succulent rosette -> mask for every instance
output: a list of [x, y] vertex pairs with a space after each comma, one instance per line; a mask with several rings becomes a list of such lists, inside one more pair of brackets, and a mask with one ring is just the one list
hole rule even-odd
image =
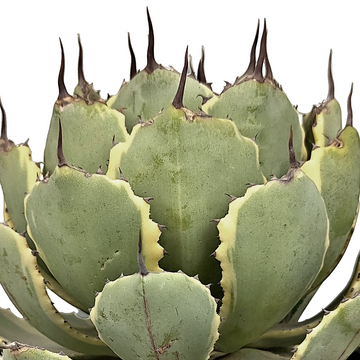
[[[0, 308], [0, 337], [3, 341], [4, 359], [58, 359], [70, 358], [172, 359], [199, 360], [211, 358], [260, 360], [271, 359], [293, 359], [314, 360], [324, 356], [324, 343], [328, 344], [325, 359], [345, 359], [360, 343], [359, 330], [358, 263], [354, 268], [352, 278], [329, 307], [310, 320], [299, 322], [300, 317], [316, 291], [337, 265], [349, 242], [355, 226], [358, 209], [360, 185], [360, 139], [352, 121], [351, 92], [349, 96], [347, 120], [343, 127], [340, 106], [335, 97], [330, 55], [328, 69], [329, 92], [326, 100], [306, 114], [299, 113], [274, 77], [267, 54], [267, 30], [265, 22], [257, 54], [260, 23], [251, 49], [248, 69], [219, 94], [213, 92], [204, 72], [204, 50], [196, 75], [186, 50], [182, 73], [166, 68], [155, 61], [153, 26], [148, 12], [149, 38], [146, 68], [139, 72], [129, 36], [131, 60], [130, 80], [122, 84], [117, 94], [104, 100], [85, 79], [83, 68], [83, 51], [79, 37], [78, 83], [72, 96], [64, 84], [65, 56], [61, 42], [62, 58], [58, 81], [59, 95], [54, 106], [45, 148], [43, 165], [33, 162], [28, 143], [16, 145], [7, 136], [7, 121], [3, 105], [0, 145], [0, 178], [5, 202], [4, 223], [0, 225], [0, 283], [24, 318], [20, 319]], [[47, 287], [79, 309], [77, 313], [67, 314], [59, 313], [47, 295]]]

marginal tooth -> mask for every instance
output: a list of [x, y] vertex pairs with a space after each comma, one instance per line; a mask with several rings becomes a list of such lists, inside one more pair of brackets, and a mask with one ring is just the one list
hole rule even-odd
[[104, 173], [101, 168], [101, 164], [96, 172], [96, 174], [103, 175], [104, 175]]
[[145, 197], [147, 198], [143, 198], [146, 203], [149, 204], [150, 204], [150, 201], [155, 199], [152, 197]]
[[[201, 97], [202, 99], [202, 105], [204, 105], [208, 100], [212, 98], [213, 97], [206, 97], [202, 95], [198, 94], [200, 95], [197, 95], [197, 97]], [[202, 112], [201, 108], [200, 110], [199, 108], [200, 112]], [[209, 116], [208, 114], [205, 115]]]
[[312, 151], [316, 150], [315, 149], [319, 148], [319, 146], [311, 142], [312, 146]]
[[230, 197], [230, 203], [237, 199], [238, 198], [230, 194], [225, 193], [227, 194], [224, 195], [228, 195], [226, 196]]
[[119, 143], [115, 141], [115, 136], [114, 134], [112, 141], [112, 147], [114, 147]]
[[120, 168], [119, 167], [120, 178], [118, 179], [128, 182], [126, 178], [124, 176]]
[[211, 222], [215, 222], [216, 224], [220, 224], [218, 223], [222, 220], [220, 219], [213, 219], [209, 221]]
[[28, 139], [24, 142], [18, 145], [21, 146], [25, 146], [29, 148], [29, 138], [26, 138]]
[[222, 93], [231, 88], [233, 85], [229, 82], [225, 80], [224, 79], [225, 84], [224, 89], [223, 87]]

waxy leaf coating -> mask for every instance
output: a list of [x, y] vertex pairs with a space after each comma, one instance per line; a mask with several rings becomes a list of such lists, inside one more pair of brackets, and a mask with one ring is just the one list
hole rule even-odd
[[218, 337], [217, 329], [219, 325], [220, 319], [216, 312], [216, 304], [208, 289], [197, 280], [180, 273], [163, 273], [149, 273], [145, 276], [138, 274], [123, 277], [107, 284], [104, 289], [96, 298], [95, 306], [91, 312], [91, 318], [98, 330], [100, 338], [120, 357], [127, 360], [146, 359], [170, 359], [207, 360], [214, 344]]
[[82, 304], [85, 311], [93, 305], [95, 291], [101, 291], [107, 279], [116, 279], [121, 273], [130, 274], [137, 271], [137, 247], [139, 230], [142, 230], [143, 238], [145, 263], [151, 271], [159, 271], [158, 260], [163, 256], [163, 251], [157, 243], [160, 233], [158, 226], [149, 219], [149, 205], [142, 199], [134, 195], [128, 183], [122, 180], [111, 180], [104, 175], [95, 174], [91, 175], [77, 169], [66, 166], [56, 167], [54, 172], [46, 181], [37, 183], [32, 192], [26, 199], [25, 205], [28, 224], [28, 233], [34, 241], [41, 257], [59, 282], [78, 302]]
[[220, 270], [217, 262], [211, 255], [218, 245], [216, 225], [209, 221], [225, 216], [230, 198], [224, 194], [239, 196], [244, 195], [248, 182], [262, 184], [264, 180], [259, 167], [257, 146], [252, 140], [241, 136], [232, 121], [197, 115], [183, 108], [179, 109], [171, 106], [153, 120], [147, 123], [138, 125], [134, 128], [128, 141], [113, 148], [110, 156], [109, 169], [107, 175], [111, 178], [119, 178], [119, 167], [137, 196], [154, 198], [151, 202], [151, 212], [153, 220], [167, 227], [161, 236], [160, 243], [169, 254], [159, 264], [165, 270], [176, 271], [180, 269], [190, 276], [199, 275], [201, 282], [216, 284], [220, 279]]
[[223, 272], [221, 283], [225, 293], [220, 313], [223, 319], [219, 330], [222, 335], [216, 345], [217, 349], [224, 352], [232, 352], [255, 340], [287, 314], [313, 282], [322, 265], [325, 252], [328, 246], [328, 220], [324, 203], [314, 183], [300, 170], [291, 169], [285, 177], [279, 180], [273, 180], [265, 184], [249, 188], [244, 197], [235, 200], [229, 205], [229, 214], [218, 223], [221, 244], [216, 251], [216, 258], [220, 261]]

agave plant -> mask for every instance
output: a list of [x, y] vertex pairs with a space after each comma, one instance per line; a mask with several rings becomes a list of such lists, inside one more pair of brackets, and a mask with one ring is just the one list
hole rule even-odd
[[[337, 265], [349, 242], [355, 226], [358, 209], [360, 185], [360, 138], [352, 123], [351, 90], [348, 101], [348, 116], [343, 128], [340, 106], [335, 98], [330, 55], [328, 67], [329, 92], [326, 100], [306, 114], [300, 114], [290, 102], [272, 73], [266, 49], [267, 29], [264, 23], [258, 58], [256, 52], [259, 34], [258, 24], [247, 70], [219, 94], [213, 92], [204, 74], [204, 51], [196, 75], [186, 51], [182, 74], [155, 62], [153, 26], [148, 12], [149, 34], [147, 66], [138, 72], [129, 36], [131, 60], [130, 81], [122, 84], [118, 93], [105, 101], [84, 78], [82, 45], [79, 38], [78, 84], [73, 95], [69, 94], [64, 83], [65, 60], [63, 47], [58, 83], [59, 95], [55, 103], [45, 148], [43, 165], [33, 162], [28, 143], [16, 145], [8, 138], [6, 117], [3, 105], [0, 147], [0, 179], [4, 195], [5, 221], [0, 227], [0, 283], [24, 318], [17, 318], [8, 310], [0, 309], [0, 333], [4, 359], [98, 359], [102, 358], [199, 360], [211, 358], [256, 360], [275, 359], [346, 359], [360, 343], [359, 260], [355, 264], [353, 274], [341, 293], [324, 311], [305, 321], [298, 320], [320, 286]], [[48, 288], [79, 309], [75, 314], [59, 313], [48, 297]]]

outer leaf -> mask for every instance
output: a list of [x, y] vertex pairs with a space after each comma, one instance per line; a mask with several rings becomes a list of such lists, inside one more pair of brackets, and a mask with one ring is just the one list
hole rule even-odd
[[104, 355], [112, 355], [112, 352], [98, 339], [82, 333], [66, 322], [53, 306], [50, 299], [47, 294], [44, 279], [39, 272], [37, 266], [35, 257], [27, 245], [25, 238], [15, 232], [7, 226], [0, 224], [0, 266], [1, 270], [0, 275], [0, 282], [7, 294], [19, 311], [29, 322], [33, 326], [41, 332], [45, 332], [47, 337], [65, 347], [81, 353]]
[[340, 304], [338, 308], [325, 316], [320, 324], [307, 336], [305, 340], [298, 348], [296, 352], [291, 359], [294, 360], [346, 360], [360, 344], [360, 298], [358, 295], [356, 298], [349, 300]]
[[336, 99], [332, 99], [326, 102], [320, 107], [315, 109], [314, 114], [312, 130], [316, 146], [323, 147], [327, 146], [337, 135], [340, 130], [342, 126], [341, 121], [341, 110], [340, 105]]
[[[108, 106], [115, 109], [122, 109], [126, 119], [126, 127], [130, 133], [132, 129], [137, 123], [139, 118], [146, 121], [155, 117], [160, 111], [170, 106], [175, 96], [180, 79], [180, 75], [176, 71], [159, 68], [154, 71], [150, 74], [144, 70], [140, 72], [129, 82], [122, 85], [118, 93], [107, 101]], [[189, 76], [186, 81], [184, 97], [184, 105], [189, 109], [195, 112], [199, 112], [202, 104], [202, 97], [208, 98], [213, 96], [212, 92], [209, 88]]]
[[26, 194], [29, 193], [35, 184], [36, 180], [40, 177], [40, 169], [37, 164], [31, 160], [31, 152], [27, 144], [21, 144], [18, 146], [13, 145], [6, 148], [3, 147], [4, 144], [2, 138], [0, 141], [0, 180], [4, 195], [4, 199], [6, 204], [5, 213], [6, 211], [6, 219], [11, 221], [13, 228], [20, 233], [26, 231], [26, 222], [24, 214], [24, 199]]
[[4, 350], [4, 360], [63, 360], [72, 360], [63, 354], [57, 354], [46, 350], [17, 343], [15, 343], [10, 345], [7, 349]]
[[0, 321], [1, 327], [0, 334], [0, 344], [7, 343], [14, 341], [34, 346], [37, 346], [48, 349], [48, 350], [57, 352], [61, 351], [71, 356], [77, 353], [62, 346], [51, 340], [44, 335], [29, 324], [29, 323], [26, 319], [17, 317], [10, 310], [0, 309]]
[[90, 173], [95, 173], [101, 165], [104, 170], [109, 158], [109, 152], [113, 145], [113, 139], [118, 142], [126, 141], [128, 135], [125, 128], [125, 117], [119, 111], [108, 108], [104, 103], [98, 102], [88, 105], [83, 99], [75, 99], [68, 97], [68, 101], [58, 100], [55, 104], [47, 138], [44, 156], [44, 173], [48, 172], [52, 173], [57, 165], [58, 161], [57, 156], [57, 151], [59, 127], [59, 119], [61, 119], [63, 135], [63, 151], [68, 163], [68, 164], [83, 168]]
[[360, 252], [359, 252], [352, 274], [352, 275], [348, 283], [343, 291], [343, 297], [348, 298], [352, 298], [358, 296], [360, 293]]
[[[316, 279], [311, 287], [307, 292], [303, 298], [298, 302], [292, 310], [282, 321], [282, 323], [289, 323], [296, 324], [317, 291], [321, 283], [318, 281], [322, 272], [321, 270]], [[360, 284], [356, 279], [359, 271], [358, 266], [359, 259], [360, 253], [354, 266], [353, 274], [351, 279], [345, 287], [331, 303], [325, 308], [332, 310], [337, 307], [344, 297], [351, 298], [357, 295], [359, 290]], [[340, 259], [345, 251], [354, 231], [358, 216], [359, 212], [359, 206], [358, 204], [357, 212], [352, 225], [344, 246], [336, 261], [336, 265]], [[318, 283], [317, 287], [313, 286]], [[329, 250], [326, 252], [329, 253]]]
[[[20, 233], [25, 232], [27, 228], [27, 224], [24, 213], [24, 199], [26, 194], [30, 193], [36, 182], [41, 177], [41, 171], [38, 165], [31, 160], [31, 153], [30, 149], [26, 143], [15, 146], [11, 140], [5, 139], [0, 139], [0, 180], [4, 195], [4, 214], [5, 222], [13, 229]], [[38, 262], [39, 268], [43, 275], [49, 283], [52, 290], [59, 295], [70, 302], [75, 306], [80, 305], [71, 299], [58, 284], [44, 264], [42, 260], [38, 257]], [[29, 246], [35, 250], [35, 246], [26, 232], [25, 235]]]
[[282, 349], [289, 352], [294, 349], [294, 347], [300, 344], [305, 338], [308, 331], [318, 325], [321, 321], [324, 314], [322, 311], [311, 319], [309, 319], [301, 322], [288, 324], [281, 323], [277, 324], [265, 333], [257, 340], [250, 344], [245, 345], [250, 348], [263, 349]]
[[230, 354], [221, 358], [223, 360], [289, 360], [291, 356], [284, 356], [276, 354], [266, 351], [255, 349], [246, 349], [244, 348], [232, 354]]
[[306, 162], [301, 168], [315, 183], [324, 200], [326, 207], [330, 225], [329, 232], [330, 245], [327, 251], [323, 267], [312, 287], [315, 288], [322, 283], [325, 278], [331, 273], [341, 258], [350, 239], [358, 207], [360, 188], [360, 140], [357, 131], [351, 126], [347, 126], [341, 133], [329, 146], [313, 150], [310, 161]]
[[7, 137], [7, 123], [5, 111], [0, 99], [0, 108], [2, 115], [2, 120], [0, 142], [0, 180], [4, 195], [4, 212], [5, 218], [9, 225], [17, 231], [23, 233], [26, 229], [26, 223], [24, 215], [24, 200], [25, 194], [31, 190], [40, 174], [40, 168], [31, 159], [31, 152], [26, 142], [17, 146]]
[[308, 159], [309, 159], [314, 145], [321, 147], [327, 146], [333, 139], [337, 137], [338, 133], [342, 127], [341, 114], [341, 108], [334, 96], [334, 84], [331, 67], [332, 63], [332, 50], [330, 53], [328, 69], [328, 80], [329, 86], [328, 97], [323, 103], [318, 106], [313, 106], [311, 112], [303, 115], [302, 121], [302, 125], [305, 132], [305, 145], [309, 154]]
[[340, 105], [334, 96], [334, 83], [332, 75], [332, 51], [330, 51], [328, 70], [328, 79], [329, 87], [328, 96], [326, 100], [319, 106], [313, 108], [312, 115], [312, 131], [315, 145], [321, 147], [327, 146], [333, 139], [337, 137], [338, 133], [342, 127], [341, 114], [341, 110]]
[[94, 307], [91, 312], [91, 318], [98, 330], [100, 338], [106, 343], [122, 358], [127, 360], [148, 359], [172, 359], [203, 360], [208, 359], [209, 355], [218, 336], [217, 330], [220, 320], [216, 312], [216, 304], [208, 289], [198, 281], [183, 274], [162, 272], [163, 273], [149, 273], [145, 275], [137, 274], [121, 278], [106, 285], [104, 289], [98, 296]]
[[250, 138], [254, 138], [259, 148], [259, 159], [261, 166], [261, 170], [268, 179], [273, 175], [280, 177], [286, 173], [288, 169], [288, 148], [289, 130], [292, 125], [294, 136], [294, 145], [296, 157], [298, 159], [302, 158], [306, 151], [303, 142], [304, 135], [300, 126], [297, 112], [291, 104], [283, 91], [276, 87], [272, 83], [265, 81], [262, 84], [254, 80], [251, 80], [241, 83], [230, 88], [223, 92], [219, 98], [214, 98], [204, 104], [203, 110], [210, 115], [222, 118], [229, 118], [233, 120], [242, 135]]
[[107, 279], [114, 280], [123, 273], [128, 274], [137, 272], [137, 247], [139, 230], [142, 230], [143, 238], [145, 263], [151, 271], [159, 271], [158, 262], [163, 255], [163, 250], [157, 243], [160, 233], [158, 226], [149, 219], [149, 205], [141, 198], [135, 196], [127, 182], [122, 180], [111, 180], [104, 175], [95, 174], [91, 175], [67, 166], [56, 167], [52, 176], [46, 181], [37, 183], [31, 194], [25, 200], [26, 215], [28, 223], [28, 232], [35, 243], [41, 257], [57, 280], [66, 291], [82, 305], [85, 311], [94, 304], [94, 295], [96, 291], [101, 291]]
[[14, 226], [11, 220], [11, 215], [10, 215], [6, 205], [6, 203], [4, 203], [4, 222], [10, 227], [13, 229], [14, 229]]
[[328, 221], [324, 203], [314, 183], [300, 170], [290, 170], [287, 176], [279, 180], [273, 180], [262, 186], [252, 186], [243, 197], [235, 200], [230, 204], [228, 215], [218, 223], [221, 244], [216, 251], [216, 257], [221, 263], [223, 274], [221, 284], [225, 293], [220, 313], [223, 320], [220, 327], [221, 336], [216, 346], [217, 351], [233, 352], [257, 338], [284, 317], [298, 301], [314, 280], [322, 265], [324, 254], [328, 245]]
[[229, 199], [225, 194], [240, 196], [244, 194], [248, 183], [263, 183], [263, 177], [259, 168], [257, 148], [253, 141], [240, 135], [232, 121], [197, 115], [184, 108], [178, 110], [172, 105], [152, 121], [135, 127], [127, 143], [119, 144], [112, 149], [109, 165], [108, 176], [112, 178], [119, 178], [119, 166], [137, 195], [145, 197], [154, 197], [151, 206], [152, 218], [157, 222], [166, 226], [167, 230], [163, 232], [160, 241], [170, 256], [164, 258], [160, 264], [165, 270], [176, 271], [180, 269], [190, 276], [198, 274], [203, 283], [217, 283], [220, 279], [220, 270], [218, 262], [210, 256], [218, 245], [217, 231], [215, 225], [210, 223], [211, 220], [224, 216], [227, 210]]

